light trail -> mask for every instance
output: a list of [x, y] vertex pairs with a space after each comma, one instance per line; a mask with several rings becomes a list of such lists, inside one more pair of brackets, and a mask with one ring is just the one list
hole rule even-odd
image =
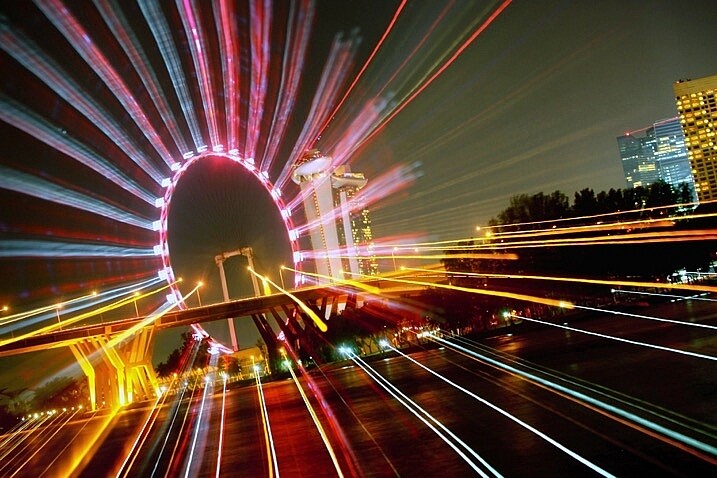
[[315, 5], [313, 1], [303, 0], [299, 2], [291, 2], [290, 8], [287, 41], [282, 59], [281, 80], [279, 87], [277, 106], [274, 110], [274, 115], [269, 129], [268, 140], [258, 167], [262, 171], [270, 171], [277, 156], [280, 144], [279, 138], [283, 138], [288, 126], [288, 122], [297, 99], [299, 86], [307, 54], [311, 31], [315, 13]]
[[[201, 151], [206, 148], [195, 111], [188, 85], [188, 81], [182, 68], [182, 63], [172, 37], [172, 32], [163, 14], [161, 6], [157, 0], [147, 0], [139, 2], [139, 6], [151, 31], [168, 73], [185, 119], [197, 151]], [[190, 153], [186, 151], [182, 153]]]
[[[68, 415], [59, 425], [55, 425], [55, 430], [50, 433], [48, 437], [46, 433], [43, 437], [44, 441], [37, 447], [34, 450], [22, 463], [13, 465], [14, 472], [8, 476], [11, 478], [18, 475], [26, 465], [44, 449], [51, 441], [72, 419], [78, 411]], [[58, 421], [61, 415], [58, 413]]]
[[326, 332], [328, 328], [325, 322], [301, 300], [293, 294], [284, 289], [276, 284], [267, 277], [256, 273], [253, 269], [249, 268], [248, 269], [251, 273], [261, 280], [267, 282], [282, 293], [286, 295], [294, 301], [299, 307], [315, 324], [322, 332]]
[[717, 361], [717, 357], [673, 348], [626, 339], [619, 337], [593, 332], [564, 325], [551, 323], [549, 322], [517, 315], [506, 313], [508, 316], [528, 321], [542, 324], [582, 333], [603, 338], [646, 347], [684, 355], [713, 361]]
[[329, 454], [338, 476], [342, 478], [344, 476], [332, 446], [326, 433], [314, 409], [300, 384], [287, 357], [284, 352], [283, 356], [287, 364], [287, 367], [292, 378], [316, 427]]
[[94, 424], [94, 428], [85, 436], [81, 442], [83, 445], [71, 460], [67, 467], [59, 472], [59, 476], [74, 476], [78, 469], [85, 461], [87, 457], [98, 449], [102, 442], [102, 438], [110, 427], [110, 425], [114, 423], [120, 408], [115, 406], [108, 414], [99, 419]]
[[[213, 387], [212, 381], [207, 377], [205, 379], [204, 389], [200, 405], [198, 418], [195, 423], [194, 432], [189, 455], [186, 462], [184, 477], [188, 478], [192, 469], [192, 463], [200, 431], [203, 427], [202, 417], [204, 412], [206, 399], [209, 389]], [[195, 474], [194, 477], [198, 472], [198, 470], [194, 470]]]
[[340, 110], [347, 98], [351, 93], [358, 82], [393, 29], [397, 21], [407, 2], [407, 0], [403, 0], [397, 8], [389, 24], [362, 67], [349, 86], [343, 96], [338, 102], [332, 113], [327, 118], [323, 126], [320, 127], [316, 136], [310, 146], [313, 147], [313, 145], [321, 136], [338, 111]]
[[[700, 284], [681, 284], [657, 282], [609, 280], [567, 277], [513, 274], [508, 274], [472, 272], [467, 272], [436, 270], [432, 270], [413, 267], [404, 267], [403, 270], [408, 270], [424, 272], [434, 274], [439, 273], [449, 275], [488, 278], [522, 279], [535, 280], [568, 282], [604, 285], [614, 287], [619, 286], [641, 288], [667, 289], [697, 291], [717, 293], [717, 286], [708, 286]], [[626, 292], [621, 289], [616, 289], [615, 292]]]
[[[679, 420], [694, 421], [684, 416], [666, 416], [674, 413], [663, 409], [656, 411], [647, 408], [654, 405], [632, 398], [623, 394], [614, 395], [604, 388], [590, 383], [585, 384], [573, 377], [560, 374], [552, 370], [541, 370], [533, 364], [508, 354], [501, 355], [495, 350], [478, 344], [458, 336], [452, 336], [452, 341], [432, 334], [430, 339], [463, 355], [475, 360], [532, 382], [537, 385], [556, 392], [622, 424], [638, 430], [668, 444], [679, 448], [704, 460], [717, 464], [717, 460], [700, 452], [705, 452], [713, 456], [717, 455], [717, 449], [709, 444], [659, 424], [654, 421], [631, 412], [624, 408], [612, 405], [587, 393], [592, 393], [617, 402], [707, 436], [712, 436], [707, 432], [698, 429], [692, 424], [684, 423]], [[461, 342], [474, 348], [483, 348], [483, 354], [461, 345], [456, 342]], [[504, 362], [506, 359], [515, 362], [514, 366]], [[533, 372], [520, 369], [519, 365]], [[497, 358], [492, 358], [485, 354], [492, 354]], [[548, 379], [541, 377], [537, 373], [545, 375]], [[559, 382], [567, 383], [562, 386]]]
[[324, 279], [328, 281], [335, 281], [340, 284], [355, 287], [375, 295], [380, 295], [381, 291], [380, 288], [363, 283], [359, 281], [348, 279], [341, 279], [321, 274], [304, 271], [300, 271], [284, 265], [284, 270], [288, 270], [297, 274]]
[[221, 412], [220, 425], [219, 436], [219, 440], [217, 450], [217, 463], [216, 467], [215, 478], [219, 478], [220, 474], [223, 449], [224, 436], [225, 414], [226, 391], [227, 377], [224, 373], [223, 378], [222, 399]]
[[713, 299], [709, 298], [703, 296], [708, 294], [686, 295], [681, 295], [658, 293], [653, 293], [638, 291], [630, 291], [623, 289], [617, 289], [610, 291], [616, 294], [622, 294], [641, 295], [663, 297], [674, 298], [680, 300], [693, 300], [702, 301], [717, 302], [717, 299]]
[[94, 418], [95, 418], [96, 412], [91, 415], [92, 416], [84, 420], [84, 423], [74, 435], [70, 438], [66, 444], [55, 456], [40, 474], [38, 478], [41, 478], [52, 469], [53, 471], [55, 470], [54, 465], [56, 461], [63, 457], [66, 451], [84, 431]]
[[[334, 384], [325, 373], [319, 364], [316, 364], [316, 369], [320, 372], [326, 383], [328, 383], [338, 399], [340, 400], [363, 431], [369, 438], [375, 447], [380, 452], [386, 463], [391, 469], [394, 475], [398, 477], [400, 474], [382, 448], [376, 440], [374, 436], [366, 427], [360, 418], [356, 414], [351, 406], [338, 390]], [[358, 476], [362, 476], [360, 470]]]
[[128, 57], [148, 93], [150, 98], [160, 115], [163, 123], [167, 128], [180, 152], [185, 153], [190, 149], [185, 141], [170, 107], [166, 96], [159, 86], [161, 84], [155, 72], [149, 64], [147, 54], [143, 49], [141, 43], [132, 30], [117, 1], [113, 0], [93, 0], [94, 5]]
[[165, 163], [170, 167], [174, 162], [172, 155], [167, 148], [140, 106], [140, 102], [136, 99], [120, 74], [116, 71], [97, 45], [92, 41], [91, 36], [70, 13], [60, 0], [47, 0], [42, 2], [36, 1], [36, 5], [105, 84], [116, 97], [144, 135], [150, 145], [154, 148]]
[[542, 432], [489, 401], [479, 396], [431, 369], [395, 348], [386, 341], [385, 346], [451, 386], [473, 398], [521, 426], [549, 443], [602, 476], [613, 477], [614, 475], [605, 470]]
[[166, 399], [166, 394], [162, 394], [156, 398], [144, 422], [136, 432], [134, 440], [129, 449], [125, 452], [125, 457], [118, 470], [115, 476], [117, 478], [130, 476], [132, 466], [138, 457], [141, 449], [147, 438], [152, 427], [156, 421], [160, 411], [160, 408], [164, 403]]
[[215, 3], [214, 13], [215, 27], [219, 41], [222, 75], [224, 79], [224, 92], [226, 131], [227, 151], [234, 151], [239, 149], [237, 142], [238, 123], [239, 115], [238, 94], [240, 90], [239, 57], [236, 40], [238, 33], [233, 20], [236, 14], [236, 10], [234, 2], [222, 0]]
[[[474, 471], [484, 478], [489, 478], [490, 476], [501, 477], [503, 476], [496, 470], [467, 444], [447, 428], [427, 411], [402, 392], [389, 381], [369, 365], [353, 352], [349, 352], [347, 356], [381, 387], [422, 422], [461, 457]], [[487, 472], [482, 469], [472, 460], [468, 457], [466, 453], [471, 455], [489, 471]]]
[[28, 420], [26, 427], [7, 437], [5, 442], [0, 450], [0, 471], [8, 465], [12, 459], [7, 457], [27, 440], [31, 438], [38, 430], [51, 416], [43, 414]]
[[[338, 95], [340, 87], [351, 66], [357, 43], [356, 35], [352, 34], [348, 39], [343, 40], [337, 36], [333, 42], [315, 94], [308, 114], [303, 127], [298, 137], [287, 162], [275, 182], [275, 186], [282, 190], [291, 177], [291, 171], [294, 161], [302, 156], [304, 151], [308, 150], [320, 126], [320, 122], [330, 114], [328, 110]], [[289, 210], [294, 210], [292, 203], [301, 204], [304, 194], [300, 193], [288, 204]]]
[[144, 248], [113, 245], [79, 243], [37, 240], [0, 240], [0, 258], [22, 257], [83, 258], [95, 258], [99, 257], [106, 258], [121, 258], [154, 257], [153, 247]]
[[[157, 454], [155, 465], [149, 477], [153, 478], [157, 472], [158, 467], [171, 434], [183, 400], [187, 387], [187, 382], [182, 379], [181, 391], [172, 404], [173, 409], [171, 412], [172, 417], [168, 424], [164, 425], [164, 440]], [[176, 374], [177, 378], [185, 375], [195, 361], [201, 342], [195, 341], [190, 349], [181, 359], [179, 370]], [[183, 420], [180, 430], [180, 435], [186, 420], [187, 414], [190, 408], [192, 396], [190, 397], [188, 407]], [[170, 459], [170, 466], [175, 454], [179, 440], [176, 440]]]
[[[107, 346], [110, 347], [114, 347], [133, 335], [143, 328], [151, 324], [158, 319], [171, 310], [175, 308], [188, 297], [192, 295], [201, 286], [198, 285], [179, 300], [173, 303], [166, 303], [161, 306], [154, 312], [150, 314], [142, 320], [128, 329], [118, 334], [108, 341]], [[178, 278], [178, 280], [166, 285], [164, 288], [171, 287], [182, 280]]]
[[[152, 178], [157, 184], [161, 184], [164, 175], [154, 166], [118, 122], [112, 118], [111, 114], [94, 100], [91, 95], [72, 79], [71, 75], [39, 49], [31, 40], [20, 33], [11, 30], [4, 23], [0, 25], [0, 47], [31, 72], [57, 95], [64, 99], [98, 128], [124, 152], [138, 167]], [[115, 177], [124, 178], [124, 182], [134, 182], [103, 157], [93, 157], [94, 169], [101, 168], [112, 171]], [[45, 131], [40, 140], [47, 143], [52, 133]], [[95, 0], [95, 5], [101, 9], [107, 4]], [[62, 135], [61, 139], [68, 142], [72, 139]], [[126, 45], [125, 52], [131, 47]], [[39, 132], [35, 126], [35, 133]], [[70, 143], [63, 147], [68, 148]], [[20, 121], [19, 117], [14, 121]], [[38, 124], [43, 124], [37, 120]]]
[[[53, 331], [57, 329], [61, 330], [63, 326], [71, 325], [93, 316], [116, 309], [132, 302], [155, 294], [170, 287], [173, 284], [167, 284], [158, 289], [138, 295], [131, 295], [108, 305], [78, 315], [73, 317], [62, 320], [29, 332], [8, 339], [0, 340], [0, 347], [34, 336]], [[111, 346], [117, 343], [110, 340]], [[157, 320], [155, 316], [152, 320]], [[56, 316], [52, 315], [53, 319]]]
[[70, 207], [119, 222], [151, 231], [152, 227], [152, 221], [105, 202], [85, 193], [65, 188], [50, 181], [0, 165], [0, 188], [5, 189]]
[[201, 23], [197, 21], [199, 4], [192, 4], [187, 0], [176, 0], [177, 11], [182, 22], [197, 78], [198, 85], [203, 107], [203, 111], [206, 119], [212, 150], [216, 150], [220, 144], [214, 99], [214, 93], [209, 73], [210, 69], [209, 60], [206, 55], [205, 36]]
[[385, 118], [380, 126], [375, 129], [365, 140], [369, 141], [391, 121], [418, 96], [433, 83], [433, 81], [441, 75], [446, 69], [450, 67], [466, 48], [472, 44], [476, 39], [510, 4], [513, 0], [504, 0], [489, 16], [473, 33], [469, 38], [465, 40], [449, 58], [427, 79], [418, 87], [405, 99]]
[[574, 308], [578, 309], [594, 311], [606, 314], [611, 314], [644, 319], [687, 326], [705, 328], [715, 330], [717, 330], [717, 326], [714, 326], [697, 322], [690, 322], [663, 318], [619, 311], [607, 309], [593, 308], [593, 307], [578, 305], [574, 305]]
[[263, 104], [265, 100], [267, 90], [269, 61], [271, 53], [269, 39], [272, 16], [272, 4], [267, 0], [249, 2], [249, 18], [252, 26], [249, 37], [251, 57], [248, 106], [246, 136], [244, 146], [244, 157], [255, 158], [264, 111]]
[[567, 301], [563, 301], [522, 294], [505, 292], [485, 289], [479, 289], [449, 285], [437, 283], [433, 283], [382, 276], [377, 276], [362, 274], [351, 274], [358, 275], [376, 280], [381, 280], [422, 286], [431, 287], [483, 295], [488, 295], [536, 303], [569, 309], [573, 307], [573, 304]]
[[141, 186], [133, 179], [126, 175], [122, 170], [78, 140], [73, 138], [62, 128], [41, 117], [34, 112], [4, 95], [0, 93], [0, 120], [1, 120], [32, 136], [41, 142], [92, 170], [102, 177], [110, 181], [122, 190], [142, 200], [148, 204], [154, 204], [156, 196]]
[[[46, 412], [42, 419], [13, 446], [9, 449], [0, 455], [0, 473], [10, 466], [18, 466], [12, 461], [16, 459], [22, 459], [23, 453], [31, 451], [31, 446], [39, 440], [43, 439], [46, 435], [50, 426], [53, 426], [59, 419], [59, 414]], [[13, 456], [9, 456], [10, 452], [15, 452]], [[2, 476], [6, 476], [4, 472]], [[44, 446], [45, 441], [41, 447]]]
[[271, 429], [269, 417], [263, 392], [263, 389], [257, 365], [255, 365], [253, 355], [252, 358], [252, 371], [254, 374], [257, 388], [257, 392], [260, 405], [262, 420], [265, 444], [267, 454], [269, 478], [273, 478], [275, 474], [279, 478], [279, 471], [276, 452], [274, 445]]

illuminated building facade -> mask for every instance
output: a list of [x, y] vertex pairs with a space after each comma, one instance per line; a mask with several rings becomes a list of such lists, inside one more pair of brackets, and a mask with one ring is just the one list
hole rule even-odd
[[655, 142], [654, 129], [650, 127], [643, 138], [630, 133], [617, 138], [618, 145], [621, 161], [626, 182], [628, 188], [648, 185], [655, 182], [659, 179], [658, 165], [654, 155], [654, 146]]
[[707, 201], [717, 199], [717, 140], [715, 136], [715, 126], [717, 122], [717, 105], [715, 95], [717, 91], [717, 74], [709, 77], [693, 80], [681, 80], [673, 84], [677, 110], [694, 179], [697, 196], [700, 201]]
[[647, 186], [660, 180], [669, 184], [676, 190], [680, 190], [683, 184], [687, 184], [691, 191], [695, 190], [683, 134], [678, 117], [657, 122], [645, 130], [643, 135], [639, 135], [634, 132], [626, 134], [617, 138], [618, 145], [627, 187]]
[[[343, 270], [350, 279], [352, 273], [370, 274], [377, 273], [377, 264], [373, 253], [373, 241], [369, 213], [358, 201], [357, 192], [368, 182], [362, 173], [354, 173], [344, 166], [331, 171], [331, 159], [322, 155], [318, 150], [308, 151], [294, 166], [292, 180], [300, 186], [304, 200], [304, 206], [317, 274], [341, 279]], [[319, 282], [328, 282], [328, 279], [319, 279]]]

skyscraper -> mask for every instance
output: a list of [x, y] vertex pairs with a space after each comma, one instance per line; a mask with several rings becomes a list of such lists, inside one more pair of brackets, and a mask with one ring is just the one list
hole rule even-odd
[[685, 144], [694, 179], [695, 188], [699, 201], [705, 201], [717, 199], [717, 140], [715, 136], [715, 126], [717, 122], [717, 105], [715, 95], [717, 91], [717, 75], [694, 80], [681, 80], [673, 84], [677, 109], [681, 126], [685, 139]]
[[640, 137], [632, 133], [628, 133], [617, 138], [618, 146], [624, 174], [627, 185], [630, 188], [641, 186], [646, 186], [657, 181], [659, 177], [658, 165], [654, 153], [655, 139], [654, 128], [648, 128], [644, 137]]
[[694, 185], [683, 134], [680, 125], [679, 119], [677, 117], [656, 122], [650, 127], [645, 129], [642, 136], [633, 131], [617, 138], [619, 150], [626, 182], [628, 187], [647, 186], [662, 179], [678, 191], [684, 183], [694, 192]]
[[[352, 278], [350, 273], [373, 274], [377, 273], [376, 261], [373, 255], [373, 241], [368, 210], [358, 200], [357, 193], [368, 182], [362, 173], [352, 173], [348, 167], [343, 166], [331, 171], [331, 159], [323, 155], [317, 150], [308, 151], [294, 166], [292, 180], [299, 185], [304, 196], [304, 206], [317, 274], [341, 279], [343, 270], [348, 278]], [[319, 283], [327, 283], [328, 279], [320, 278]]]

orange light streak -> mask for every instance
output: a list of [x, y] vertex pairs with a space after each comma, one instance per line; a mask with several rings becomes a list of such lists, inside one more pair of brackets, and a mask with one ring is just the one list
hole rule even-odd
[[477, 277], [538, 280], [569, 282], [583, 283], [612, 286], [620, 286], [642, 288], [662, 288], [680, 290], [687, 290], [717, 293], [717, 286], [711, 286], [692, 284], [678, 284], [655, 282], [627, 281], [617, 281], [568, 277], [509, 274], [482, 273], [443, 271], [430, 270], [426, 269], [405, 267], [404, 269], [430, 273], [442, 272], [448, 275], [457, 275]]
[[403, 283], [422, 286], [439, 288], [482, 295], [486, 295], [537, 303], [558, 307], [570, 309], [575, 308], [571, 302], [551, 299], [522, 294], [513, 293], [483, 289], [479, 289], [449, 285], [448, 284], [430, 283], [412, 280], [389, 277], [384, 277], [361, 274], [354, 274], [370, 278], [372, 279]]

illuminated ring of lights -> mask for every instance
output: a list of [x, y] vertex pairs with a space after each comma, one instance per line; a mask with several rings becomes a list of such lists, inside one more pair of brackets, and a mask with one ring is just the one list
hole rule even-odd
[[299, 250], [298, 235], [291, 218], [291, 212], [286, 206], [281, 198], [281, 191], [271, 183], [266, 172], [259, 171], [254, 164], [254, 160], [250, 158], [244, 159], [240, 157], [236, 151], [232, 150], [226, 153], [219, 151], [205, 151], [196, 156], [191, 153], [185, 155], [186, 162], [173, 164], [171, 168], [174, 172], [173, 178], [164, 180], [162, 186], [166, 188], [164, 197], [157, 199], [154, 206], [161, 208], [160, 219], [153, 223], [153, 229], [159, 232], [159, 243], [154, 249], [155, 255], [161, 256], [162, 268], [157, 272], [160, 279], [167, 279], [171, 292], [169, 297], [173, 296], [181, 309], [185, 309], [186, 305], [182, 299], [182, 295], [177, 286], [170, 258], [168, 242], [168, 215], [173, 193], [180, 179], [190, 166], [201, 159], [207, 157], [222, 157], [240, 164], [258, 180], [268, 192], [279, 212], [284, 224], [291, 247], [294, 266], [294, 270], [300, 270], [301, 256]]

